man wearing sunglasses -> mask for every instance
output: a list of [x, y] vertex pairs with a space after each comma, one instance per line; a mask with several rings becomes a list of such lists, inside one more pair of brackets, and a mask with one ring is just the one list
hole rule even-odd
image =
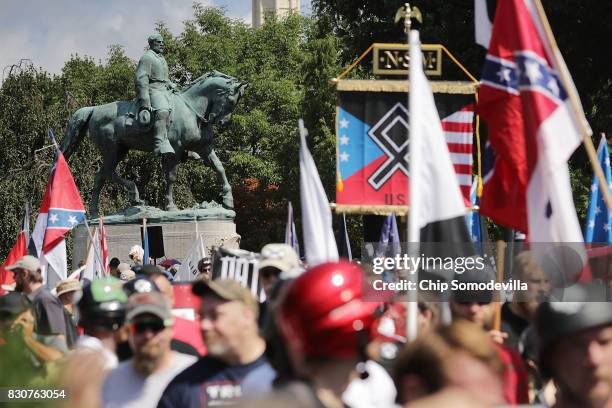
[[225, 406], [230, 405], [240, 398], [248, 398], [265, 394], [271, 390], [272, 382], [276, 375], [264, 353], [266, 344], [259, 334], [257, 325], [258, 303], [249, 290], [245, 288], [237, 281], [220, 279], [212, 280], [202, 278], [195, 281], [192, 288], [193, 293], [201, 297], [200, 313], [201, 317], [200, 327], [208, 351], [207, 355], [181, 373], [168, 385], [161, 398], [158, 407], [165, 408], [183, 408]]
[[192, 356], [172, 351], [170, 345], [173, 334], [173, 326], [174, 322], [170, 307], [163, 295], [159, 292], [135, 293], [130, 297], [127, 312], [127, 321], [129, 328], [129, 341], [133, 354], [132, 358], [120, 364], [108, 374], [102, 390], [103, 407], [112, 407], [116, 406], [145, 408], [157, 406], [158, 401], [166, 385], [181, 371], [195, 362], [196, 358]]
[[262, 285], [267, 297], [269, 297], [272, 289], [277, 282], [282, 279], [293, 278], [297, 277], [303, 270], [298, 257], [295, 251], [290, 245], [278, 243], [272, 243], [264, 246], [261, 251], [261, 259], [258, 266]]

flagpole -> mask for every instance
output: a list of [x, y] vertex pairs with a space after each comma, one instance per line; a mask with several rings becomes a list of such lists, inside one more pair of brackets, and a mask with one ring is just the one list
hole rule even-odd
[[[87, 262], [91, 253], [92, 249], [94, 245], [93, 239], [90, 239], [88, 244], [86, 253], [85, 258], [84, 270], [86, 270], [88, 265]], [[94, 225], [94, 229], [96, 228]]]
[[91, 231], [91, 229], [87, 221], [87, 220], [86, 216], [83, 221], [86, 227], [90, 241], [94, 246], [94, 253], [97, 258], [100, 265], [102, 265], [102, 258], [95, 246], [93, 235]]
[[[147, 219], [143, 217], [142, 222], [143, 234], [143, 247], [146, 246], [148, 250], [149, 245], [148, 243], [147, 224]], [[142, 259], [143, 266], [148, 264], [148, 259], [150, 258], [149, 253], [150, 251], [146, 250], [143, 256], [143, 260]], [[144, 238], [147, 238], [145, 242]], [[146, 261], [144, 258], [147, 258]]]
[[546, 35], [549, 42], [552, 48], [552, 56], [559, 71], [560, 78], [569, 97], [572, 110], [580, 128], [584, 146], [588, 157], [594, 172], [598, 179], [600, 187], [602, 191], [604, 200], [609, 211], [612, 211], [612, 198], [609, 191], [609, 187], [606, 185], [604, 173], [597, 159], [597, 154], [590, 136], [591, 133], [586, 124], [586, 119], [582, 120], [585, 116], [574, 86], [570, 78], [564, 63], [560, 57], [560, 52], [551, 28], [540, 0], [534, 0], [535, 5]]
[[[505, 253], [506, 243], [502, 240], [498, 240], [496, 244], [497, 252], [497, 263], [496, 282], [500, 283], [503, 282], [504, 275], [504, 271]], [[501, 328], [501, 308], [502, 302], [501, 295], [502, 291], [500, 290], [498, 293], [499, 298], [495, 306], [495, 315], [493, 327], [493, 330], [499, 331]]]
[[[411, 133], [409, 128], [407, 134], [407, 139], [409, 143], [409, 181], [407, 186], [409, 194], [409, 205], [407, 229], [407, 242], [406, 255], [410, 257], [418, 255], [418, 248], [414, 247], [418, 245], [420, 236], [420, 230], [417, 219], [419, 211], [416, 197], [417, 193], [415, 188], [411, 188], [416, 185], [415, 179], [417, 163], [420, 159], [416, 153], [416, 143], [415, 132]], [[407, 302], [406, 325], [407, 342], [411, 342], [416, 339], [417, 335], [418, 299], [416, 289], [407, 291], [406, 298]], [[396, 23], [403, 15], [404, 21], [404, 30], [406, 35], [406, 39], [410, 54], [414, 52], [410, 47], [412, 10], [409, 3], [406, 3], [396, 14]], [[408, 271], [408, 280], [413, 288], [417, 285], [418, 277], [416, 270], [412, 272]], [[407, 106], [409, 113], [409, 121], [411, 122], [412, 118], [410, 102], [410, 69], [407, 77], [408, 83]], [[420, 14], [416, 8], [414, 12]]]

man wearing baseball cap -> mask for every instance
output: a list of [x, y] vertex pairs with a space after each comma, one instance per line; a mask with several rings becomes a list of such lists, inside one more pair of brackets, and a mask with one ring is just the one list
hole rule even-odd
[[43, 280], [40, 263], [38, 259], [29, 255], [25, 255], [14, 264], [6, 267], [6, 269], [13, 272], [15, 284], [15, 291], [26, 295], [32, 304], [32, 309], [35, 319], [35, 327], [34, 331], [41, 336], [57, 336], [60, 341], [66, 342], [66, 327], [64, 317], [63, 307], [59, 300], [54, 296], [43, 285]]
[[281, 279], [295, 278], [303, 271], [298, 257], [295, 251], [290, 245], [279, 243], [272, 243], [264, 246], [261, 251], [261, 259], [258, 265], [262, 286], [268, 298], [271, 291], [275, 284]]
[[[171, 346], [173, 350], [192, 355], [198, 357], [206, 353], [206, 349], [199, 332], [199, 322], [193, 320], [189, 320], [179, 316], [174, 316], [174, 334]], [[139, 276], [145, 276], [152, 281], [164, 296], [171, 307], [174, 307], [174, 290], [168, 276], [168, 272], [155, 265], [145, 265], [139, 272]]]
[[55, 289], [57, 298], [59, 299], [63, 306], [64, 316], [66, 328], [66, 342], [69, 349], [73, 349], [79, 336], [77, 328], [78, 319], [76, 318], [73, 307], [75, 295], [81, 291], [81, 283], [74, 279], [67, 279], [59, 282]]
[[538, 333], [540, 369], [545, 376], [552, 377], [558, 389], [556, 407], [572, 406], [589, 408], [594, 407], [612, 407], [612, 302], [598, 302], [585, 286], [575, 286], [565, 291], [573, 301], [542, 303], [536, 311], [536, 328]]
[[249, 398], [269, 392], [275, 375], [264, 354], [266, 346], [259, 334], [257, 325], [258, 303], [249, 290], [243, 287], [239, 282], [231, 280], [215, 280], [211, 281], [202, 278], [194, 282], [193, 293], [201, 297], [201, 332], [208, 350], [208, 354], [176, 377], [168, 386], [164, 392], [158, 406], [163, 408], [213, 406], [228, 404], [241, 397]]
[[102, 394], [103, 407], [119, 406], [126, 407], [155, 407], [158, 402], [164, 388], [177, 374], [196, 361], [195, 357], [180, 353], [171, 350], [170, 345], [173, 333], [173, 317], [169, 305], [163, 295], [157, 291], [146, 293], [135, 293], [129, 299], [127, 311], [127, 321], [129, 328], [129, 341], [133, 354], [132, 358], [120, 364], [108, 374], [103, 387]]
[[0, 386], [24, 386], [36, 377], [42, 377], [45, 373], [45, 364], [61, 358], [66, 351], [64, 344], [48, 342], [53, 338], [40, 336], [33, 332], [34, 320], [31, 310], [31, 305], [27, 297], [18, 292], [11, 292], [0, 297]]

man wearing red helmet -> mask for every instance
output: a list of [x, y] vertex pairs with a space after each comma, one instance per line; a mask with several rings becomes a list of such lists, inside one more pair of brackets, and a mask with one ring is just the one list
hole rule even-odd
[[290, 283], [283, 296], [278, 309], [277, 321], [281, 332], [287, 344], [289, 357], [296, 375], [307, 382], [292, 382], [277, 391], [269, 399], [257, 403], [249, 402], [250, 406], [266, 406], [270, 403], [296, 407], [339, 407], [346, 406], [342, 396], [356, 370], [364, 378], [368, 375], [364, 370], [364, 348], [368, 341], [368, 335], [380, 303], [375, 301], [365, 301], [362, 283], [362, 271], [357, 265], [347, 262], [321, 264], [308, 270]]

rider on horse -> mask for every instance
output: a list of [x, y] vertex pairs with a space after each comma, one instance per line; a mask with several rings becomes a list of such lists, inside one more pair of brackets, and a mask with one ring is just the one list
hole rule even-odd
[[138, 120], [142, 126], [148, 126], [153, 119], [155, 121], [153, 129], [154, 133], [154, 154], [159, 155], [174, 154], [175, 152], [168, 139], [168, 131], [171, 107], [170, 101], [172, 92], [176, 90], [176, 85], [170, 81], [168, 66], [163, 56], [164, 48], [164, 42], [161, 34], [153, 34], [148, 37], [149, 48], [140, 59], [136, 72], [135, 79], [138, 107]]

